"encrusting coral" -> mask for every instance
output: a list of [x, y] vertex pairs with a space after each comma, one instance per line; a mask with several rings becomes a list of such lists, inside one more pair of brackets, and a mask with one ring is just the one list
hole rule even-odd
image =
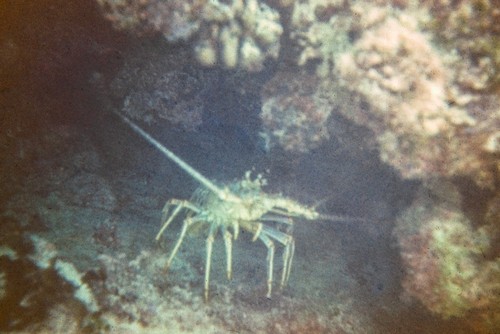
[[97, 0], [103, 11], [104, 15], [117, 29], [133, 31], [140, 35], [159, 32], [169, 41], [174, 42], [181, 40], [187, 40], [200, 28], [199, 11], [207, 2], [207, 0], [164, 1], [161, 0]]
[[311, 61], [320, 61], [316, 73], [321, 77], [328, 77], [335, 65], [336, 59], [340, 54], [351, 47], [350, 34], [354, 24], [352, 12], [344, 7], [345, 1], [341, 0], [310, 0], [312, 1], [295, 2], [293, 8], [290, 22], [291, 30], [291, 41], [299, 46], [300, 52], [297, 59], [297, 65], [302, 66]]
[[500, 259], [493, 243], [499, 232], [495, 222], [489, 220], [483, 226], [475, 227], [462, 211], [459, 203], [461, 199], [457, 189], [452, 184], [438, 183], [423, 188], [414, 204], [403, 213], [397, 223], [397, 227], [394, 232], [400, 247], [402, 260], [407, 272], [402, 283], [406, 296], [416, 298], [433, 312], [445, 318], [462, 316], [467, 312], [485, 318], [485, 324], [494, 322], [495, 315], [499, 312], [500, 298]]
[[[170, 42], [191, 41], [193, 54], [201, 65], [260, 72], [267, 59], [277, 59], [280, 49], [285, 49], [286, 57], [297, 67], [278, 71], [276, 80], [272, 80], [265, 86], [263, 94], [263, 132], [270, 143], [276, 141], [287, 150], [304, 152], [319, 145], [335, 134], [328, 122], [330, 113], [339, 114], [357, 125], [368, 128], [366, 143], [379, 150], [382, 160], [396, 169], [404, 178], [413, 179], [463, 176], [471, 178], [482, 187], [492, 187], [500, 173], [497, 156], [499, 151], [500, 101], [498, 96], [500, 35], [496, 23], [500, 13], [490, 0], [462, 1], [398, 1], [332, 0], [282, 1], [244, 0], [225, 1], [99, 0], [103, 13], [116, 27], [142, 33], [159, 32]], [[290, 90], [273, 97], [270, 92], [278, 92], [279, 78], [285, 76], [290, 78], [292, 86], [308, 86], [311, 79], [320, 81], [309, 99], [317, 102], [328, 98], [332, 110], [327, 110], [322, 102], [318, 104], [317, 118], [303, 122], [309, 111], [295, 104], [293, 112], [281, 122], [269, 122], [269, 108], [281, 114], [291, 110], [289, 105], [280, 105], [288, 100], [297, 100], [298, 93]], [[126, 101], [129, 109], [137, 109], [144, 104], [153, 104], [153, 108], [161, 108], [164, 94], [158, 92], [148, 94], [131, 94]], [[300, 68], [313, 69], [317, 78], [293, 76]], [[319, 136], [313, 129], [321, 129]]]
[[369, 108], [340, 108], [341, 112], [350, 119], [367, 127], [375, 133], [382, 160], [395, 167], [405, 178], [423, 178], [446, 173], [450, 171], [443, 166], [443, 157], [448, 156], [450, 149], [450, 138], [454, 138], [461, 127], [474, 126], [476, 121], [462, 109], [449, 107], [446, 94], [446, 71], [438, 55], [433, 49], [425, 36], [406, 23], [404, 18], [398, 19], [391, 17], [375, 28], [366, 31], [356, 43], [351, 51], [341, 55], [338, 61], [337, 71], [343, 87], [354, 93], [359, 102], [365, 101], [369, 104]]
[[456, 1], [443, 0], [439, 1], [424, 1], [423, 6], [433, 15], [429, 23], [441, 44], [447, 45], [449, 50], [456, 53], [456, 58], [453, 65], [457, 71], [457, 84], [474, 92], [485, 91], [495, 92], [500, 88], [500, 28], [498, 24], [500, 17], [500, 9], [497, 1], [483, 0], [462, 0]]
[[212, 66], [219, 62], [226, 68], [233, 68], [240, 67], [249, 71], [258, 71], [262, 69], [264, 61], [268, 58], [275, 59], [279, 56], [280, 38], [283, 32], [279, 19], [279, 13], [264, 3], [254, 0], [234, 0], [227, 4], [223, 1], [210, 1], [204, 9], [203, 20], [204, 26], [201, 30], [199, 41], [195, 47], [195, 54], [200, 63], [207, 66]]
[[[482, 187], [492, 188], [500, 173], [498, 160], [500, 116], [500, 99], [493, 92], [496, 86], [498, 49], [492, 23], [499, 14], [487, 3], [473, 5], [463, 2], [448, 9], [433, 3], [418, 7], [413, 1], [398, 2], [397, 7], [390, 1], [365, 2], [361, 1], [313, 0], [293, 3], [288, 24], [290, 28], [290, 42], [296, 50], [295, 63], [298, 68], [287, 68], [276, 73], [276, 80], [272, 79], [264, 86], [262, 118], [266, 137], [270, 143], [276, 141], [287, 150], [304, 152], [321, 144], [336, 133], [329, 116], [335, 114], [367, 129], [365, 142], [368, 147], [377, 149], [382, 161], [395, 168], [404, 179], [466, 176]], [[307, 118], [311, 108], [296, 108], [285, 117], [268, 117], [271, 103], [275, 114], [285, 114], [290, 107], [283, 102], [295, 100], [304, 94], [289, 89], [280, 90], [282, 77], [287, 77], [289, 87], [311, 86], [310, 81], [317, 81], [306, 99], [330, 103], [330, 110], [326, 110], [323, 102], [312, 108], [325, 117]], [[478, 19], [488, 31], [477, 46], [471, 47], [471, 34], [480, 33], [479, 23], [472, 25], [472, 33], [457, 23], [465, 17], [469, 20]], [[437, 23], [441, 16], [453, 22], [445, 28]], [[299, 75], [301, 68], [313, 74]], [[322, 129], [319, 135], [310, 129]]]
[[[292, 72], [283, 71], [277, 73], [264, 87], [262, 94], [263, 102], [261, 116], [264, 130], [261, 134], [267, 143], [266, 147], [272, 147], [276, 142], [287, 151], [305, 152], [329, 138], [329, 133], [327, 120], [332, 112], [331, 104], [327, 98], [319, 96], [316, 92], [320, 81], [316, 76], [302, 72], [298, 75]], [[300, 80], [295, 79], [300, 76]]]
[[266, 59], [277, 59], [280, 47], [280, 38], [283, 32], [279, 13], [264, 3], [257, 0], [210, 1], [202, 0], [179, 1], [143, 0], [98, 0], [103, 10], [104, 14], [117, 28], [135, 31], [140, 34], [159, 32], [170, 42], [175, 42], [183, 40], [194, 39], [194, 55], [202, 65], [207, 66], [221, 65], [231, 69], [238, 67], [250, 71], [257, 71], [261, 70]]
[[[162, 123], [166, 121], [185, 130], [194, 131], [202, 124], [202, 111], [205, 103], [202, 97], [204, 91], [203, 83], [204, 77], [201, 70], [186, 66], [186, 52], [179, 52], [174, 55], [165, 56], [158, 51], [148, 47], [146, 55], [143, 49], [128, 54], [122, 69], [111, 83], [110, 88], [112, 98], [118, 100], [123, 113], [134, 119], [138, 119], [147, 123]], [[143, 62], [146, 57], [149, 61]]]

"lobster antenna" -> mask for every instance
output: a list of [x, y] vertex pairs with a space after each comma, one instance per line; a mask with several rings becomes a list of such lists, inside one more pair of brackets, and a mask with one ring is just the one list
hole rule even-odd
[[133, 130], [161, 152], [169, 159], [176, 164], [187, 173], [203, 185], [213, 192], [221, 199], [226, 199], [236, 201], [238, 201], [238, 198], [230, 192], [227, 188], [221, 189], [208, 179], [171, 151], [155, 139], [131, 120], [117, 111], [111, 110], [118, 116], [133, 129]]
[[340, 215], [326, 215], [320, 214], [317, 219], [319, 220], [323, 220], [335, 222], [370, 222], [367, 219], [359, 217], [344, 216]]
[[[356, 217], [340, 215], [333, 215], [319, 214], [318, 218], [316, 219], [321, 220], [322, 220], [334, 222], [369, 222], [370, 220], [360, 217]], [[315, 211], [318, 207], [324, 204], [331, 199], [335, 195], [331, 195], [317, 201], [316, 202], [312, 207]]]
[[316, 210], [321, 206], [334, 197], [334, 195], [331, 195], [327, 196], [322, 199], [316, 201], [312, 206], [313, 209]]

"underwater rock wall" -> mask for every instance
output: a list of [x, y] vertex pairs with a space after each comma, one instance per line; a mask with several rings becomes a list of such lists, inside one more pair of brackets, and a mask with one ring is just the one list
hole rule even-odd
[[[110, 84], [108, 94], [122, 112], [132, 119], [142, 121], [148, 124], [166, 122], [188, 131], [194, 131], [202, 125], [202, 111], [205, 105], [203, 94], [207, 89], [202, 85], [207, 79], [201, 70], [188, 65], [189, 57], [181, 50], [176, 54], [166, 56], [153, 48], [146, 48], [129, 52], [122, 68]], [[145, 57], [148, 61], [144, 62]]]
[[[331, 112], [339, 114], [357, 124], [366, 127], [369, 145], [379, 150], [381, 160], [394, 167], [404, 178], [415, 179], [462, 176], [469, 177], [483, 187], [492, 187], [498, 174], [499, 132], [500, 102], [498, 97], [499, 67], [499, 35], [494, 23], [500, 14], [493, 4], [487, 1], [460, 1], [448, 6], [447, 2], [383, 1], [352, 1], [326, 0], [265, 2], [261, 1], [145, 1], [99, 0], [105, 14], [118, 28], [136, 31], [160, 32], [170, 42], [194, 40], [193, 56], [203, 65], [257, 71], [263, 69], [265, 59], [286, 60], [287, 68], [264, 87], [262, 99], [263, 138], [272, 145], [276, 143], [287, 150], [304, 152], [329, 139], [328, 122]], [[291, 107], [290, 101], [303, 99], [305, 93], [281, 87], [284, 77], [292, 87], [309, 86], [311, 102], [303, 101]], [[139, 95], [129, 98], [131, 105], [142, 99]], [[481, 36], [474, 44], [470, 38]], [[302, 68], [313, 73], [304, 75]], [[278, 59], [279, 52], [285, 55]]]
[[[276, 144], [290, 151], [306, 152], [329, 139], [331, 113], [341, 115], [356, 124], [367, 128], [367, 146], [378, 149], [381, 160], [395, 168], [403, 178], [414, 179], [463, 176], [471, 178], [482, 187], [493, 187], [498, 174], [500, 101], [498, 97], [500, 56], [498, 29], [493, 22], [499, 17], [498, 8], [488, 1], [429, 2], [403, 1], [352, 1], [326, 0], [265, 2], [261, 1], [145, 1], [99, 0], [105, 15], [115, 26], [140, 33], [159, 32], [170, 42], [194, 41], [193, 56], [204, 66], [220, 66], [230, 69], [238, 68], [252, 72], [263, 70], [266, 59], [286, 62], [286, 70], [278, 70], [276, 78], [267, 83], [262, 92], [263, 137], [270, 146]], [[133, 107], [138, 103], [153, 103], [162, 115], [161, 96], [156, 96], [163, 83], [156, 82], [157, 92], [148, 92], [152, 97], [137, 94], [127, 97], [128, 105]], [[308, 98], [302, 90], [305, 86], [311, 92]]]

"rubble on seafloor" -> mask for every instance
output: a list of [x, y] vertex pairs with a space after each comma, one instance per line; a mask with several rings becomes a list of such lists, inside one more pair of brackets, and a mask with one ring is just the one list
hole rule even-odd
[[65, 260], [57, 251], [56, 247], [48, 241], [28, 231], [35, 231], [40, 227], [28, 225], [22, 227], [14, 218], [2, 217], [0, 256], [0, 302], [3, 307], [0, 316], [0, 328], [4, 331], [15, 332], [19, 330], [25, 330], [29, 332], [62, 332], [66, 330], [70, 333], [85, 327], [85, 323], [97, 319], [96, 315], [100, 307], [90, 286], [82, 280], [83, 276], [72, 263]]
[[[198, 253], [197, 240], [187, 245], [192, 251], [175, 261], [168, 276], [164, 270], [168, 253], [162, 248], [155, 247], [152, 238], [156, 227], [145, 224], [147, 212], [158, 212], [159, 201], [142, 192], [143, 186], [154, 192], [153, 187], [133, 178], [134, 168], [120, 181], [120, 168], [111, 169], [117, 182], [126, 182], [128, 191], [121, 186], [121, 193], [113, 195], [116, 184], [101, 183], [102, 162], [96, 149], [82, 137], [70, 131], [66, 136], [61, 136], [61, 131], [55, 127], [46, 130], [47, 140], [59, 142], [59, 152], [53, 152], [52, 146], [27, 143], [24, 150], [36, 149], [42, 157], [35, 166], [22, 159], [17, 160], [17, 164], [29, 169], [30, 179], [22, 186], [26, 188], [2, 204], [0, 235], [0, 304], [10, 306], [0, 314], [0, 330], [7, 333], [33, 332], [41, 333], [160, 333], [167, 329], [175, 332], [204, 333], [219, 333], [232, 330], [249, 333], [300, 333], [313, 330], [342, 330], [354, 333], [367, 326], [348, 303], [337, 303], [326, 313], [310, 307], [310, 301], [277, 295], [274, 300], [267, 300], [258, 288], [257, 292], [241, 285], [234, 289], [223, 283], [214, 285], [215, 297], [207, 304], [202, 299], [200, 270], [184, 258]], [[129, 197], [142, 197], [142, 202], [127, 203]], [[97, 190], [112, 198], [104, 203], [105, 196], [94, 196]], [[111, 236], [104, 226], [117, 226]]]
[[[307, 305], [286, 297], [279, 298], [276, 302], [263, 306], [267, 313], [258, 308], [254, 309], [248, 304], [240, 300], [234, 292], [222, 286], [217, 289], [221, 297], [208, 304], [203, 301], [202, 297], [187, 286], [166, 286], [163, 273], [166, 258], [164, 253], [144, 251], [132, 260], [124, 254], [99, 256], [100, 266], [82, 275], [73, 264], [64, 260], [52, 243], [35, 235], [27, 233], [19, 236], [23, 241], [13, 240], [7, 244], [15, 244], [14, 249], [3, 246], [0, 250], [0, 261], [2, 268], [0, 275], [0, 301], [10, 306], [10, 310], [4, 310], [0, 317], [0, 328], [10, 333], [26, 332], [49, 333], [82, 333], [160, 333], [166, 329], [181, 333], [220, 333], [232, 329], [249, 333], [302, 333], [306, 331], [323, 331], [338, 330], [353, 332], [367, 326], [349, 314], [349, 305], [332, 309], [332, 314], [327, 315], [303, 309]], [[188, 284], [195, 276], [182, 278]]]

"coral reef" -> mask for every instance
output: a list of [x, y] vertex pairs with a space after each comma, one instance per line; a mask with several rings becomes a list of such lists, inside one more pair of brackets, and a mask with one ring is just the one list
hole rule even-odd
[[[454, 80], [455, 70], [417, 27], [417, 22], [406, 16], [391, 16], [362, 34], [351, 50], [339, 56], [336, 70], [342, 86], [353, 92], [359, 104], [366, 103], [369, 107], [338, 108], [346, 117], [369, 128], [375, 135], [382, 160], [395, 167], [403, 177], [424, 179], [440, 176], [447, 177], [461, 175], [470, 177], [482, 186], [491, 187], [498, 172], [495, 162], [496, 153], [487, 151], [488, 141], [495, 141], [499, 120], [498, 108], [500, 101], [489, 94], [471, 97], [469, 103], [464, 95], [458, 96], [454, 93], [458, 88]], [[477, 108], [482, 108], [482, 115], [477, 115]]]
[[445, 318], [463, 316], [468, 312], [468, 317], [482, 317], [484, 327], [496, 322], [495, 316], [500, 310], [500, 258], [493, 243], [499, 232], [496, 221], [476, 227], [463, 213], [460, 207], [461, 196], [453, 185], [439, 182], [423, 188], [413, 205], [402, 214], [394, 232], [400, 247], [402, 260], [406, 270], [406, 275], [402, 283], [406, 296], [416, 298], [431, 311]]
[[210, 1], [204, 10], [203, 19], [205, 27], [201, 30], [199, 41], [195, 47], [195, 54], [200, 63], [207, 66], [213, 66], [219, 61], [224, 66], [228, 68], [240, 67], [249, 71], [260, 71], [263, 67], [266, 58], [277, 59], [280, 46], [280, 38], [284, 30], [279, 21], [279, 13], [264, 3], [257, 0], [235, 0], [228, 3], [221, 1]]
[[[474, 332], [494, 332], [499, 323], [500, 183], [499, 12], [497, 0], [300, 0], [119, 0], [75, 1], [49, 0], [43, 5], [26, 1], [14, 6], [0, 4], [0, 29], [0, 69], [4, 132], [0, 136], [3, 158], [0, 164], [0, 305], [0, 332], [81, 333], [90, 322], [96, 332], [127, 333], [182, 332], [303, 333], [308, 332], [341, 333], [390, 332], [378, 315], [385, 312], [392, 331], [407, 331], [398, 319], [424, 319], [444, 326], [469, 324]], [[239, 276], [221, 286], [214, 278], [213, 299], [206, 305], [201, 300], [204, 255], [199, 253], [200, 239], [187, 241], [167, 277], [164, 272], [166, 253], [152, 246], [160, 209], [165, 199], [189, 191], [190, 185], [174, 169], [159, 167], [157, 158], [134, 147], [134, 138], [124, 139], [114, 117], [102, 111], [111, 105], [132, 118], [155, 125], [152, 132], [181, 128], [179, 132], [161, 133], [187, 155], [221, 181], [250, 163], [278, 170], [274, 188], [308, 199], [323, 197], [328, 201], [326, 213], [344, 205], [331, 202], [333, 196], [382, 221], [378, 224], [297, 226], [295, 237], [307, 247], [297, 247], [297, 267], [291, 289], [268, 299], [262, 297], [264, 286], [247, 284], [249, 280], [259, 281], [265, 268], [250, 265], [266, 254], [249, 242], [234, 250]], [[394, 214], [409, 202], [417, 183], [384, 178], [375, 155], [406, 179], [422, 181], [423, 187], [411, 206], [400, 215], [394, 232], [401, 254], [404, 297], [423, 307], [399, 303], [394, 295], [400, 270], [387, 235]], [[280, 145], [286, 152], [264, 155], [254, 144], [259, 125], [268, 148]], [[338, 172], [335, 164], [342, 154], [365, 154], [354, 163], [338, 162], [351, 170]], [[378, 194], [404, 188], [403, 200], [396, 193], [379, 201], [365, 193]], [[110, 30], [111, 25], [134, 36], [127, 41], [128, 50], [117, 50], [125, 34]], [[224, 276], [223, 257], [214, 257], [215, 275]], [[314, 150], [305, 164], [289, 152], [307, 153]], [[232, 138], [250, 145], [240, 152]], [[306, 176], [307, 188], [290, 178]], [[374, 258], [394, 269], [374, 265]], [[219, 140], [234, 150], [220, 149]], [[342, 238], [360, 232], [360, 238]]]
[[439, 42], [455, 53], [459, 59], [455, 59], [453, 65], [456, 72], [456, 82], [466, 91], [473, 92], [483, 91], [496, 92], [500, 87], [500, 30], [498, 23], [500, 16], [500, 10], [498, 6], [498, 2], [493, 0], [451, 1], [424, 1], [422, 5], [430, 12], [432, 16], [429, 22], [430, 28], [437, 36]]
[[201, 65], [212, 66], [218, 64], [231, 69], [238, 67], [250, 71], [258, 71], [262, 69], [266, 59], [276, 59], [278, 55], [280, 46], [280, 38], [284, 30], [279, 21], [279, 13], [264, 3], [257, 0], [213, 1], [196, 0], [186, 1], [136, 0], [131, 1], [117, 0], [99, 0], [106, 17], [117, 27], [121, 29], [134, 30], [140, 33], [149, 32], [161, 32], [166, 39], [171, 42], [192, 38], [196, 40], [194, 44], [194, 53]]
[[337, 76], [334, 72], [340, 55], [348, 50], [352, 49], [352, 41], [365, 27], [357, 20], [358, 12], [364, 13], [364, 6], [372, 8], [367, 2], [355, 8], [350, 7], [352, 1], [325, 0], [311, 0], [313, 1], [280, 2], [280, 6], [287, 6], [291, 12], [287, 23], [290, 31], [288, 44], [289, 56], [297, 67], [291, 66], [280, 69], [264, 87], [262, 94], [263, 104], [261, 115], [264, 138], [271, 145], [276, 142], [288, 151], [307, 152], [329, 139], [331, 134], [339, 138], [338, 130], [329, 115], [337, 113], [340, 105], [345, 108], [351, 107], [341, 103], [352, 98], [346, 90], [340, 87]]
[[[328, 138], [318, 136], [318, 129], [343, 140], [351, 134], [353, 141], [378, 150], [381, 160], [396, 169], [403, 178], [424, 180], [424, 192], [400, 218], [396, 232], [406, 273], [403, 284], [407, 297], [417, 298], [431, 311], [445, 318], [471, 315], [479, 332], [497, 325], [500, 262], [498, 258], [497, 197], [490, 201], [487, 217], [482, 221], [466, 215], [462, 207], [459, 191], [452, 186], [445, 186], [446, 180], [459, 176], [471, 180], [480, 187], [495, 191], [500, 174], [500, 164], [498, 159], [500, 115], [500, 99], [496, 93], [498, 78], [498, 34], [492, 24], [499, 14], [488, 1], [456, 2], [426, 2], [422, 8], [412, 1], [394, 2], [332, 1], [294, 2], [290, 21], [291, 41], [297, 48], [296, 65], [313, 74], [305, 75], [298, 70], [278, 71], [263, 89], [263, 110], [261, 114], [265, 136], [288, 150], [306, 152]], [[339, 115], [354, 124], [365, 128], [364, 139], [354, 138], [359, 132], [338, 135], [334, 120]], [[319, 101], [326, 101], [310, 108], [326, 117], [304, 117], [313, 114], [304, 108], [285, 113], [291, 101]], [[301, 87], [310, 87], [307, 97], [300, 96]]]
[[355, 122], [364, 125], [374, 132], [382, 160], [397, 168], [405, 178], [426, 178], [447, 173], [457, 173], [443, 157], [451, 155], [454, 141], [460, 138], [457, 134], [461, 128], [475, 125], [475, 120], [460, 108], [450, 108], [446, 96], [446, 78], [445, 69], [439, 57], [423, 34], [407, 23], [409, 18], [397, 19], [390, 17], [376, 27], [366, 31], [354, 45], [350, 52], [342, 54], [338, 60], [337, 72], [343, 86], [355, 94], [358, 101], [367, 101], [369, 108], [340, 108], [341, 112]]
[[290, 24], [291, 33], [290, 37], [293, 42], [299, 46], [300, 52], [297, 59], [297, 65], [302, 66], [311, 61], [318, 61], [321, 63], [317, 67], [317, 75], [323, 78], [329, 76], [334, 67], [340, 53], [344, 52], [351, 47], [350, 34], [354, 26], [353, 14], [345, 5], [346, 1], [342, 0], [312, 0], [310, 1], [298, 1], [294, 3]]
[[203, 6], [207, 4], [207, 0], [168, 1], [156, 0], [97, 0], [103, 11], [105, 16], [117, 29], [130, 30], [134, 31], [139, 34], [145, 34], [159, 32], [169, 41], [174, 42], [181, 40], [186, 40], [192, 36], [200, 27], [199, 12]]
[[[332, 110], [325, 110], [325, 104], [318, 105], [316, 113], [340, 115], [354, 124], [367, 128], [365, 140], [353, 139], [379, 151], [381, 160], [394, 167], [405, 179], [464, 176], [472, 179], [482, 187], [493, 188], [500, 171], [498, 161], [498, 128], [500, 124], [500, 98], [494, 92], [497, 78], [498, 38], [492, 23], [498, 14], [488, 2], [464, 2], [449, 7], [426, 3], [422, 10], [413, 2], [379, 2], [329, 0], [294, 2], [290, 18], [290, 41], [297, 51], [295, 61], [299, 69], [287, 69], [291, 73], [300, 73], [300, 67], [316, 75], [288, 75], [289, 86], [299, 87], [319, 79], [316, 89], [311, 89], [310, 100], [328, 99]], [[278, 91], [279, 78], [285, 76], [278, 70], [276, 80], [272, 80], [264, 87], [263, 106], [264, 132], [271, 142], [276, 141], [288, 150], [307, 151], [329, 138], [309, 130], [315, 128], [336, 137], [337, 128], [326, 116], [303, 122], [303, 113], [291, 113], [285, 121], [269, 122], [269, 109], [273, 91], [281, 101], [297, 99], [297, 92], [290, 90]], [[473, 49], [471, 35], [480, 34], [481, 28], [488, 31]], [[293, 127], [296, 134], [303, 131], [302, 144], [296, 145], [297, 136], [285, 136]], [[471, 25], [469, 32], [461, 22], [475, 19], [480, 22]], [[444, 22], [453, 21], [445, 27], [439, 18], [446, 18]]]
[[[310, 74], [281, 71], [274, 76], [271, 80], [267, 82], [262, 91], [263, 106], [260, 116], [263, 124], [263, 130], [261, 134], [266, 142], [266, 149], [272, 147], [276, 142], [287, 151], [305, 152], [321, 143], [329, 138], [329, 132], [327, 122], [332, 109], [328, 99], [316, 93], [319, 83], [318, 77]], [[300, 80], [295, 79], [300, 76]]]
[[[203, 85], [205, 77], [202, 71], [186, 64], [187, 57], [182, 51], [174, 55], [166, 55], [154, 48], [147, 48], [148, 54], [143, 54], [143, 48], [129, 54], [122, 69], [111, 83], [111, 95], [121, 106], [122, 112], [134, 119], [138, 119], [148, 123], [161, 123], [166, 121], [171, 124], [179, 126], [188, 131], [195, 131], [202, 123], [202, 111], [204, 106], [203, 95], [206, 89]], [[149, 58], [147, 62], [142, 61], [145, 57]]]
[[[135, 27], [161, 32], [170, 42], [182, 39], [193, 41], [194, 55], [201, 64], [208, 66], [218, 65], [227, 68], [240, 68], [250, 71], [262, 70], [265, 59], [277, 59], [283, 32], [287, 58], [297, 66], [278, 73], [263, 89], [263, 138], [272, 146], [275, 141], [287, 150], [304, 152], [317, 146], [337, 132], [328, 120], [331, 113], [341, 115], [353, 123], [368, 128], [366, 144], [379, 150], [381, 160], [394, 167], [406, 179], [465, 176], [470, 178], [483, 187], [492, 187], [500, 172], [497, 160], [500, 119], [500, 100], [496, 92], [499, 80], [499, 36], [495, 22], [500, 14], [492, 2], [486, 0], [464, 1], [425, 1], [420, 5], [414, 1], [313, 0], [307, 1], [269, 1], [270, 6], [262, 1], [191, 1], [187, 2], [150, 0], [146, 1], [100, 0], [102, 7], [108, 18], [124, 29]], [[165, 110], [171, 97], [168, 77], [151, 83], [149, 88], [130, 92], [125, 99], [124, 109], [130, 113], [138, 113], [145, 105], [177, 123], [189, 115]], [[288, 78], [290, 87], [279, 92], [280, 80]], [[170, 23], [180, 21], [178, 32]], [[303, 90], [307, 88], [311, 94], [306, 97]], [[271, 4], [287, 15], [282, 16]], [[304, 68], [309, 74], [299, 73]], [[312, 112], [314, 117], [306, 118]]]

